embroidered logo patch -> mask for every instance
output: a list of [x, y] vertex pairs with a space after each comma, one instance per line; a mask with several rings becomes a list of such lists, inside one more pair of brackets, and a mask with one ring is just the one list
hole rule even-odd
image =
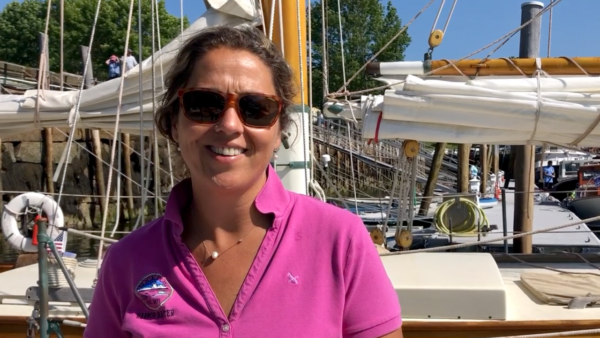
[[138, 283], [135, 289], [136, 296], [141, 299], [148, 308], [152, 310], [157, 310], [164, 305], [173, 294], [173, 289], [164, 276], [157, 273], [152, 273], [142, 278]]

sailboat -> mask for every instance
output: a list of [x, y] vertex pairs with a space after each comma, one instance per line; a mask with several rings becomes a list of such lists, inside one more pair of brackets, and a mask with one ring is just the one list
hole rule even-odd
[[[506, 74], [516, 66], [530, 76], [539, 68], [552, 74], [552, 69], [569, 73], [574, 67], [567, 59], [516, 59], [511, 61], [489, 60], [484, 62], [468, 60], [453, 63], [463, 74], [459, 74], [445, 61], [371, 63], [367, 70], [392, 86], [382, 95], [363, 95], [357, 103], [330, 102], [325, 106], [340, 115], [361, 120], [363, 139], [397, 139], [439, 142], [504, 144], [553, 143], [597, 146], [600, 141], [596, 131], [585, 132], [598, 115], [594, 103], [597, 98], [598, 78], [578, 76], [542, 79], [519, 78], [465, 79], [473, 69]], [[479, 252], [445, 252], [457, 246], [392, 252], [378, 246], [384, 266], [397, 292], [403, 311], [403, 331], [405, 337], [494, 337], [544, 333], [559, 336], [561, 332], [578, 330], [577, 337], [600, 337], [600, 308], [595, 305], [600, 294], [599, 274], [593, 272], [599, 259], [589, 254], [514, 255]], [[206, 0], [207, 12], [176, 39], [128, 73], [123, 80], [123, 94], [119, 94], [119, 80], [109, 81], [93, 88], [75, 92], [44, 92], [44, 100], [38, 100], [39, 91], [31, 91], [15, 96], [0, 96], [0, 118], [9, 122], [0, 124], [0, 136], [29, 131], [39, 127], [63, 127], [77, 123], [88, 128], [111, 129], [118, 110], [117, 101], [122, 98], [120, 131], [134, 133], [150, 133], [152, 129], [153, 74], [159, 74], [159, 60], [165, 72], [184, 38], [208, 26], [250, 23], [268, 28], [271, 8], [269, 0], [260, 5], [247, 0]], [[35, 332], [46, 319], [51, 320], [51, 330], [61, 329], [64, 337], [81, 337], [98, 265], [93, 262], [81, 261], [72, 267], [77, 293], [68, 287], [54, 288], [46, 295], [37, 287], [39, 265], [35, 264], [0, 273], [0, 336], [10, 337]], [[308, 195], [312, 183], [308, 162], [314, 160], [309, 149], [309, 123], [303, 108], [307, 103], [306, 51], [298, 48], [305, 38], [305, 1], [281, 1], [281, 36], [276, 32], [274, 40], [282, 41], [286, 57], [295, 70], [302, 88], [294, 118], [303, 127], [298, 134], [288, 135], [289, 140], [298, 139], [280, 152], [274, 164], [287, 189]], [[600, 59], [574, 59], [591, 74], [600, 73]], [[476, 242], [459, 244], [463, 247], [478, 246]], [[474, 111], [486, 118], [472, 119]], [[39, 301], [44, 298], [49, 299], [49, 308]], [[157, 78], [155, 90], [163, 90]], [[30, 122], [35, 118], [39, 124], [34, 127]], [[574, 219], [573, 226], [585, 224]], [[412, 195], [398, 196], [401, 201]], [[103, 243], [112, 241], [102, 236]], [[72, 110], [77, 103], [78, 113]], [[402, 246], [402, 237], [396, 240]]]

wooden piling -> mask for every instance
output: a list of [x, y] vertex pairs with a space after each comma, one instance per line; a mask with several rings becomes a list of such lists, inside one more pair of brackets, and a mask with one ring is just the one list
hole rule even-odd
[[489, 169], [488, 154], [488, 149], [487, 145], [483, 144], [480, 147], [480, 157], [481, 171], [480, 176], [481, 180], [480, 185], [480, 191], [482, 195], [483, 198], [487, 192], [487, 185]]
[[458, 144], [458, 161], [457, 192], [464, 193], [469, 193], [469, 180], [470, 176], [469, 171], [469, 160], [471, 144]]
[[54, 194], [54, 183], [53, 178], [54, 174], [53, 172], [54, 166], [53, 147], [53, 143], [52, 128], [44, 128], [42, 132], [43, 133], [44, 153], [44, 172], [46, 187], [46, 191], [50, 194]]
[[[44, 165], [43, 169], [44, 173], [46, 190], [49, 194], [54, 194], [53, 169], [54, 162], [53, 155], [53, 145], [52, 128], [44, 128], [42, 129], [44, 152], [44, 157], [43, 161]], [[49, 60], [48, 43], [49, 45], [48, 37], [43, 33], [39, 33], [39, 38], [38, 42], [41, 53], [39, 72], [42, 72], [42, 66], [45, 72], [43, 78], [40, 76], [37, 81], [42, 81], [42, 85], [41, 88], [45, 90], [49, 90]]]
[[[518, 170], [515, 171], [515, 187], [516, 193], [514, 201], [514, 212], [513, 227], [515, 233], [519, 233], [532, 231], [533, 227], [533, 209], [534, 203], [533, 198], [534, 186], [534, 146], [528, 145], [516, 147], [516, 161], [519, 165]], [[529, 2], [521, 4], [521, 23], [532, 21], [520, 31], [520, 39], [519, 58], [535, 58], [539, 56], [540, 49], [541, 29], [541, 16], [537, 16], [543, 8], [543, 4], [539, 2]], [[532, 236], [513, 239], [513, 249], [515, 253], [532, 253]]]
[[103, 212], [105, 203], [106, 189], [104, 178], [103, 166], [102, 155], [102, 149], [99, 130], [93, 128], [91, 131], [92, 136], [93, 152], [95, 156], [95, 176], [96, 190], [99, 196], [98, 201], [100, 208], [101, 212]]
[[[126, 177], [131, 178], [132, 173], [131, 160], [131, 155], [130, 134], [126, 133], [122, 134], [123, 143], [122, 148], [123, 146], [123, 167]], [[133, 192], [132, 183], [131, 179], [125, 179], [125, 188], [127, 197], [127, 201], [128, 219], [130, 220], [134, 219], [134, 207]]]
[[435, 187], [442, 164], [445, 152], [446, 147], [447, 143], [436, 143], [435, 149], [429, 174], [425, 187], [422, 198], [419, 211], [419, 215], [426, 216], [428, 213], [430, 206]]

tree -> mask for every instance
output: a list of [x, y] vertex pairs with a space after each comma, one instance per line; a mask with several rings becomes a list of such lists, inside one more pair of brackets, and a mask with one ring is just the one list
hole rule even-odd
[[[20, 3], [15, 1], [8, 4], [0, 14], [0, 31], [2, 35], [0, 42], [0, 59], [30, 67], [39, 67], [39, 57], [38, 34], [44, 31], [47, 6], [47, 2], [40, 0], [24, 0]], [[111, 54], [122, 55], [124, 50], [127, 29], [129, 6], [129, 0], [102, 1], [92, 47], [92, 56], [94, 76], [100, 80], [107, 79], [106, 61]], [[81, 75], [83, 66], [79, 49], [80, 45], [89, 45], [93, 22], [96, 10], [97, 0], [64, 0], [64, 71]], [[52, 1], [49, 36], [50, 70], [58, 72], [60, 68], [60, 38], [59, 1]], [[180, 19], [166, 12], [164, 0], [156, 1], [159, 16], [161, 47], [180, 34]], [[151, 1], [142, 1], [142, 28], [143, 58], [150, 56], [152, 49], [152, 26]], [[139, 61], [138, 43], [139, 39], [136, 0], [132, 20], [129, 47]], [[188, 19], [184, 16], [184, 28], [190, 25]], [[158, 49], [158, 34], [155, 33], [155, 48]]]
[[[341, 18], [343, 31], [344, 53], [347, 80], [366, 62], [399, 32], [402, 26], [396, 10], [389, 0], [385, 7], [379, 0], [343, 0], [341, 4]], [[318, 2], [311, 2], [312, 25], [311, 29], [312, 41], [312, 56], [313, 84], [312, 89], [313, 105], [321, 107], [323, 103], [323, 39], [321, 2], [325, 4], [326, 9], [325, 13], [327, 58], [328, 80], [329, 92], [337, 91], [344, 83], [342, 72], [342, 61], [337, 1], [331, 0], [322, 0]], [[406, 31], [374, 59], [377, 61], [400, 61], [404, 59], [404, 52], [411, 40]], [[350, 91], [372, 88], [382, 84], [373, 80], [367, 79], [362, 73], [347, 86]]]

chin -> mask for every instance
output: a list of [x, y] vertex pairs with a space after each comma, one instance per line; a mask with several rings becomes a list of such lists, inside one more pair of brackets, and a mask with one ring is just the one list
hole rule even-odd
[[218, 189], [229, 192], [243, 192], [250, 189], [258, 180], [253, 177], [255, 176], [249, 176], [248, 173], [240, 174], [232, 171], [218, 174], [211, 177], [211, 181], [213, 182], [213, 186]]

